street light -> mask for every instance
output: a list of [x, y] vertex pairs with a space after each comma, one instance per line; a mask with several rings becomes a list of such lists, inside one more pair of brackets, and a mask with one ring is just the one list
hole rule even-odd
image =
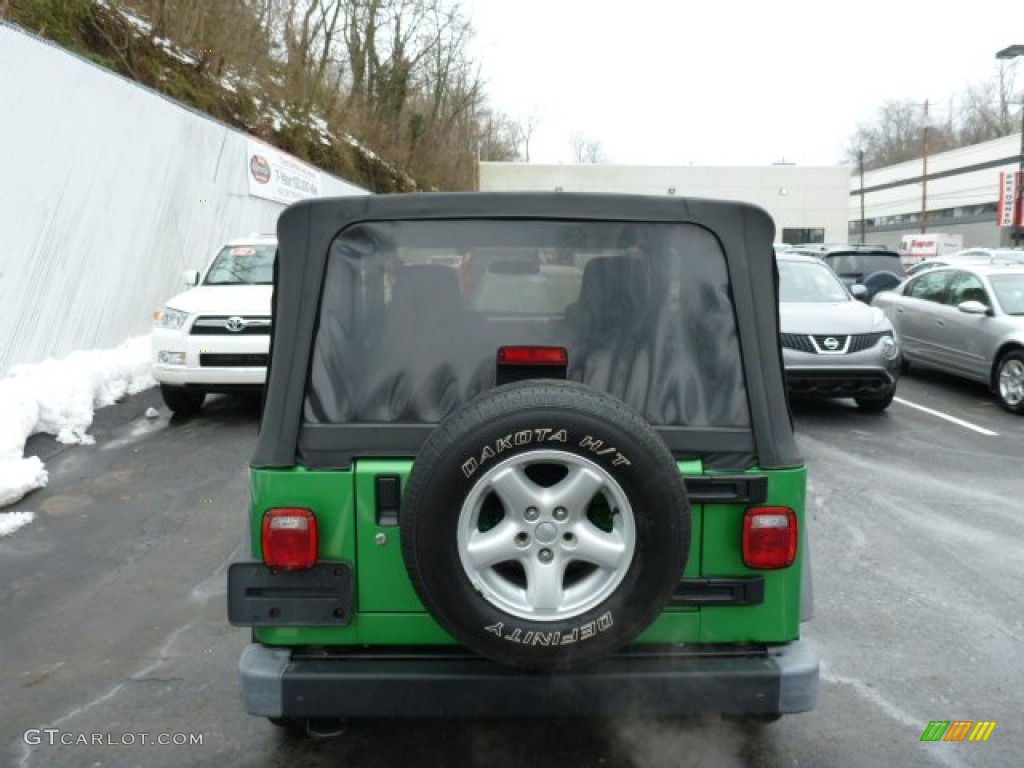
[[[1014, 188], [1014, 222], [1018, 222], [1024, 215], [1022, 208], [1022, 199], [1024, 192], [1021, 188], [1024, 184], [1024, 103], [1021, 103], [1021, 149], [1019, 163], [1019, 171]], [[1024, 44], [1015, 44], [996, 52], [996, 58], [1000, 60], [1011, 60], [1024, 55]], [[1019, 245], [1024, 238], [1024, 221], [1020, 221], [1019, 225], [1014, 227], [1013, 234], [1014, 245]]]

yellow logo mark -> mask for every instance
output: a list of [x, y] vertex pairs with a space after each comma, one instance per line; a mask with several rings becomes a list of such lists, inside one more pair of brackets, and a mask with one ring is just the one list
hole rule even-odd
[[949, 742], [976, 741], [980, 742], [987, 741], [997, 724], [997, 721], [939, 721], [930, 721], [919, 740], [923, 742], [937, 742], [941, 740]]
[[968, 738], [969, 741], [987, 741], [998, 721], [978, 721], [975, 725]]

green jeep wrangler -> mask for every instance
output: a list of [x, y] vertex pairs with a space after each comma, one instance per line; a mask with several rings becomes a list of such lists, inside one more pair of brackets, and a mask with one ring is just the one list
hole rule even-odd
[[239, 661], [244, 709], [282, 725], [301, 726], [348, 717], [669, 714], [712, 712], [766, 721], [814, 707], [818, 685], [818, 659], [799, 634], [810, 607], [805, 517], [806, 471], [794, 440], [780, 353], [773, 221], [751, 205], [708, 200], [561, 193], [467, 194], [438, 193], [304, 201], [285, 210], [279, 220], [271, 356], [259, 440], [251, 463], [247, 558], [229, 567], [228, 606], [231, 624], [252, 627], [252, 640]]

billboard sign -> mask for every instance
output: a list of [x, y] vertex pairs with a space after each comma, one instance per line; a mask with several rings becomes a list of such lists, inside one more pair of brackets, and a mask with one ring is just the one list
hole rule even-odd
[[321, 193], [320, 173], [317, 169], [274, 147], [249, 137], [246, 144], [247, 148], [246, 171], [250, 195], [285, 204], [289, 204], [303, 199], [319, 197]]

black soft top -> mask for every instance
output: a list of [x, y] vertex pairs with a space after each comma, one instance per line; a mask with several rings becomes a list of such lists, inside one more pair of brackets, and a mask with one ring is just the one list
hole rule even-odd
[[[331, 362], [323, 350], [351, 328], [351, 318], [338, 308], [340, 292], [330, 293], [330, 285], [343, 280], [364, 296], [370, 277], [355, 274], [369, 233], [423, 229], [417, 222], [451, 222], [453, 234], [468, 221], [506, 231], [530, 226], [530, 222], [617, 223], [628, 229], [632, 224], [683, 225], [714, 245], [721, 267], [722, 303], [732, 305], [731, 336], [722, 346], [740, 353], [738, 397], [743, 418], [720, 421], [705, 408], [692, 423], [657, 402], [631, 403], [643, 411], [677, 457], [701, 457], [707, 466], [732, 469], [756, 466], [767, 469], [799, 466], [802, 462], [793, 434], [779, 345], [779, 325], [773, 222], [765, 211], [749, 204], [704, 199], [606, 194], [546, 193], [424, 193], [307, 200], [288, 207], [279, 218], [273, 313], [272, 357], [268, 371], [263, 418], [252, 466], [260, 468], [303, 466], [314, 468], [345, 467], [357, 456], [413, 457], [434, 425], [406, 417], [393, 407], [377, 408], [372, 420], [348, 391], [366, 384], [334, 384], [364, 363], [358, 357]], [[651, 372], [647, 384], [674, 387], [677, 378]], [[673, 363], [680, 370], [702, 365], [700, 358]], [[422, 276], [439, 269], [417, 265]]]

